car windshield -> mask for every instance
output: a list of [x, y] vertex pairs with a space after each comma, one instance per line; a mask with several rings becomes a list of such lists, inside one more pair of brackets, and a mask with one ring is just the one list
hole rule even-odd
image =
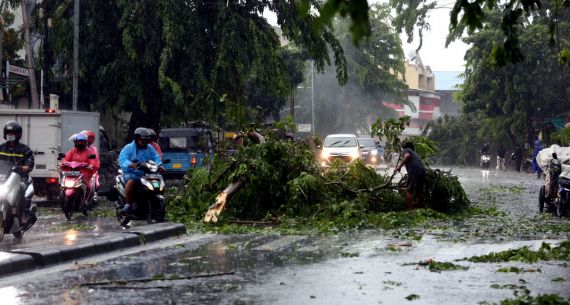
[[202, 150], [204, 151], [211, 147], [211, 144], [209, 140], [209, 135], [207, 130], [196, 129], [192, 129], [188, 128], [188, 129], [171, 130], [167, 129], [163, 130], [160, 136], [159, 143], [163, 151], [188, 150]]
[[376, 147], [376, 144], [374, 140], [370, 138], [359, 138], [358, 141], [360, 146], [363, 147]]
[[325, 140], [324, 147], [353, 147], [357, 146], [357, 143], [356, 138], [352, 137], [330, 137]]

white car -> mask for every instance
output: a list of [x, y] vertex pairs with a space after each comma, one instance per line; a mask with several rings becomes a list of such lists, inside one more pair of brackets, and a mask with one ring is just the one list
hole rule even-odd
[[331, 134], [326, 137], [324, 142], [323, 147], [321, 154], [320, 159], [321, 166], [329, 166], [332, 161], [336, 159], [340, 159], [347, 163], [352, 162], [360, 157], [359, 146], [357, 136], [353, 134]]

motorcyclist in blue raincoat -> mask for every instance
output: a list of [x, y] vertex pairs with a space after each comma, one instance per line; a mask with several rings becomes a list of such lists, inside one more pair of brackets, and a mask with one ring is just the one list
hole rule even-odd
[[134, 130], [134, 140], [122, 149], [119, 156], [119, 163], [122, 170], [124, 179], [126, 184], [125, 189], [126, 204], [123, 209], [123, 212], [128, 213], [137, 207], [135, 202], [134, 202], [136, 187], [144, 173], [142, 170], [137, 169], [138, 165], [138, 162], [154, 161], [157, 165], [161, 165], [162, 163], [160, 156], [150, 144], [151, 136], [148, 129], [140, 127]]

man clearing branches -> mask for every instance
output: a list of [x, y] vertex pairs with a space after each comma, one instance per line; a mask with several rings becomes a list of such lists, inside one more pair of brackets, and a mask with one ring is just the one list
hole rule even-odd
[[405, 195], [408, 211], [413, 209], [414, 194], [420, 208], [424, 208], [424, 186], [426, 171], [421, 159], [415, 151], [414, 143], [407, 141], [402, 144], [403, 149], [402, 154], [403, 158], [400, 164], [394, 170], [399, 172], [404, 165], [408, 176]]

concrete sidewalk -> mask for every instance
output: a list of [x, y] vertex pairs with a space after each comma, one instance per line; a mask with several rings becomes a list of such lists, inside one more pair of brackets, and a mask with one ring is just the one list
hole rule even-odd
[[22, 249], [17, 249], [7, 252], [0, 252], [0, 276], [4, 276], [10, 274], [43, 267], [46, 266], [75, 260], [89, 256], [105, 253], [142, 245], [147, 243], [187, 233], [184, 224], [172, 223], [160, 223], [150, 225], [142, 226], [114, 233], [110, 233], [101, 237], [85, 239], [72, 245], [55, 245], [41, 246]]

